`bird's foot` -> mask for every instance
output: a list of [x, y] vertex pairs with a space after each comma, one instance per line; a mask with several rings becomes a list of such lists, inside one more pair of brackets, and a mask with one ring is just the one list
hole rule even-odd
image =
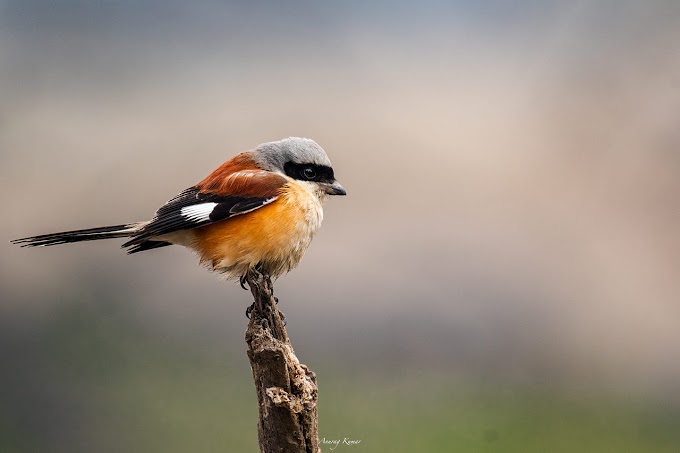
[[246, 316], [249, 320], [251, 317], [251, 315], [253, 311], [255, 308], [255, 303], [252, 303], [246, 310]]
[[246, 286], [247, 283], [248, 284], [247, 275], [246, 273], [246, 275], [242, 275], [239, 279], [240, 285], [244, 290], [248, 290], [248, 288]]

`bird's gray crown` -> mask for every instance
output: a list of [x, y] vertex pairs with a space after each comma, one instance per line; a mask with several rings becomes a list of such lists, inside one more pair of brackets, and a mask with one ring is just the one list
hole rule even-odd
[[262, 144], [255, 149], [255, 157], [262, 168], [271, 171], [276, 171], [283, 172], [285, 164], [289, 162], [297, 164], [310, 164], [322, 166], [331, 167], [331, 162], [325, 152], [315, 141], [305, 138], [292, 137], [281, 140]]

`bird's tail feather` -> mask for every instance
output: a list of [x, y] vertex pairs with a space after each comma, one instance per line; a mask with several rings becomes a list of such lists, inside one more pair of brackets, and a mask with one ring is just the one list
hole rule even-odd
[[141, 224], [135, 223], [77, 230], [41, 235], [19, 239], [12, 240], [11, 243], [20, 245], [22, 247], [29, 247], [48, 246], [85, 241], [97, 240], [115, 238], [128, 237], [136, 232]]

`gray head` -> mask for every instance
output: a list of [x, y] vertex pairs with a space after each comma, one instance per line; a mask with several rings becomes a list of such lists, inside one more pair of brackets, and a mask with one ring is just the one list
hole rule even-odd
[[284, 174], [294, 179], [316, 184], [321, 191], [333, 195], [346, 195], [345, 189], [335, 180], [333, 169], [330, 160], [323, 149], [314, 141], [306, 138], [290, 137], [283, 140], [261, 144], [252, 152], [261, 169]]

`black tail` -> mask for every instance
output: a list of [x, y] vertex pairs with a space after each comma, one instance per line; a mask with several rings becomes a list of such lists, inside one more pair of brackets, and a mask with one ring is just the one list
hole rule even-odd
[[94, 228], [62, 232], [42, 235], [9, 241], [22, 247], [29, 247], [48, 246], [85, 241], [115, 238], [128, 237], [132, 235], [138, 227], [138, 224], [124, 224], [120, 225]]

